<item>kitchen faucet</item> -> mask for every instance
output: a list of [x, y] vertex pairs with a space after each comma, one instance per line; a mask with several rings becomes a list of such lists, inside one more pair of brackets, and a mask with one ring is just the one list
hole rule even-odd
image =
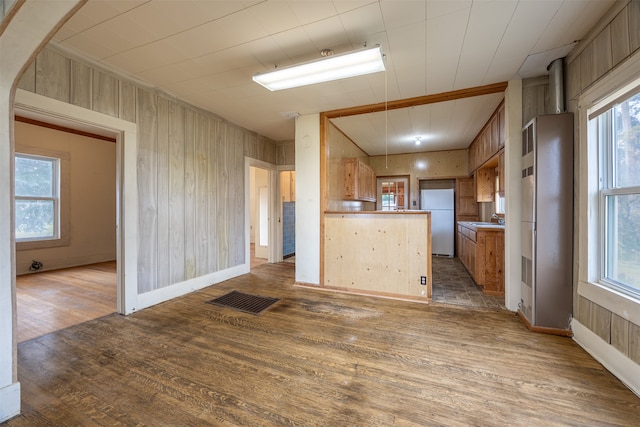
[[496, 219], [499, 225], [504, 225], [505, 223], [505, 219], [499, 216], [495, 213], [491, 216], [492, 219]]

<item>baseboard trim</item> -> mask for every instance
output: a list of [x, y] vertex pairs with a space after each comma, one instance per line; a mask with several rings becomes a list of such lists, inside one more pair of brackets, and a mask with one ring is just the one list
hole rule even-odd
[[529, 321], [519, 309], [517, 312], [518, 316], [528, 329], [533, 332], [540, 333], [569, 337], [573, 337], [573, 331], [565, 329], [555, 328], [536, 326], [532, 325]]
[[8, 420], [20, 414], [20, 383], [19, 382], [0, 388], [0, 423]]
[[390, 299], [403, 301], [423, 303], [424, 304], [428, 304], [432, 303], [431, 298], [418, 296], [405, 295], [373, 291], [360, 290], [348, 288], [325, 286], [310, 284], [302, 282], [297, 282], [293, 285], [297, 287], [322, 291], [329, 292], [349, 294], [363, 296], [367, 296]]
[[136, 311], [173, 299], [218, 283], [250, 272], [250, 267], [247, 263], [238, 266], [216, 272], [178, 283], [160, 289], [137, 295], [138, 306]]
[[572, 321], [571, 326], [574, 333], [573, 339], [586, 351], [615, 376], [633, 392], [640, 398], [640, 366], [627, 357], [614, 347], [604, 341], [600, 337], [574, 318]]

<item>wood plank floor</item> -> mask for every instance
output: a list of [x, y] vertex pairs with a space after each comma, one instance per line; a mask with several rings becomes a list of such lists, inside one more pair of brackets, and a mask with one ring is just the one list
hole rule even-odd
[[[18, 345], [18, 378], [21, 383], [23, 415], [7, 422], [6, 426], [143, 426], [272, 426], [289, 425], [316, 426], [485, 426], [640, 425], [640, 400], [569, 338], [530, 333], [512, 313], [437, 305], [429, 305], [312, 290], [293, 287], [294, 267], [285, 263], [261, 265], [248, 274], [125, 317], [113, 314], [24, 342]], [[257, 317], [205, 302], [233, 290], [283, 299]]]
[[22, 342], [44, 334], [68, 327], [116, 312], [117, 296], [116, 261], [110, 261], [90, 265], [18, 276], [16, 279], [17, 327], [18, 342]]

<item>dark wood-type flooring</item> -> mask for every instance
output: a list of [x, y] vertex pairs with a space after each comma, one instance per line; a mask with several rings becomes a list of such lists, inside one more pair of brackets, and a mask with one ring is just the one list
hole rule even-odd
[[[261, 265], [248, 274], [127, 316], [112, 314], [18, 344], [18, 378], [21, 383], [23, 415], [7, 422], [6, 426], [235, 426], [290, 425], [313, 426], [468, 426], [640, 425], [640, 399], [569, 338], [531, 333], [510, 312], [420, 304], [292, 287], [294, 266], [284, 263]], [[233, 290], [283, 299], [257, 317], [205, 302]]]

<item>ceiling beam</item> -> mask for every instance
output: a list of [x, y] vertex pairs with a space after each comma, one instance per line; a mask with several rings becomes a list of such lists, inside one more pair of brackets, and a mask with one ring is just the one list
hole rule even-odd
[[347, 108], [329, 111], [322, 113], [329, 119], [334, 118], [385, 111], [435, 103], [490, 94], [504, 92], [508, 86], [508, 82], [501, 82], [493, 84], [469, 88], [429, 95], [393, 101]]

